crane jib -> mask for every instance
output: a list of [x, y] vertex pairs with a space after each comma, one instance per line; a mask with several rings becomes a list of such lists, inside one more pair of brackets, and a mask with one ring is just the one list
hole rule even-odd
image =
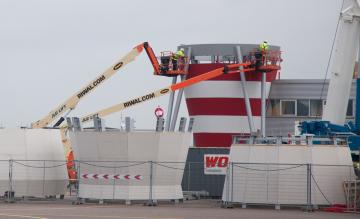
[[103, 75], [102, 75], [97, 79], [92, 83], [92, 84], [88, 86], [84, 89], [78, 94], [77, 95], [77, 96], [79, 99], [85, 95], [90, 91], [97, 86], [107, 78]]

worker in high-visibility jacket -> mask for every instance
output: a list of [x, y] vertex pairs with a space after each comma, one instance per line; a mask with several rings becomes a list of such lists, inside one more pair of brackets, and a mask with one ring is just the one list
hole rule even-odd
[[266, 53], [269, 48], [268, 43], [265, 41], [259, 45], [260, 52], [261, 51], [265, 53]]
[[258, 48], [256, 52], [255, 53], [255, 57], [256, 61], [255, 65], [256, 69], [259, 69], [263, 64], [264, 66], [265, 58], [266, 54], [269, 48], [267, 41], [265, 41], [261, 43]]
[[177, 70], [178, 68], [179, 61], [180, 59], [183, 63], [184, 61], [185, 56], [184, 49], [185, 48], [181, 48], [181, 49], [177, 51], [177, 52], [173, 54], [172, 58], [173, 70]]

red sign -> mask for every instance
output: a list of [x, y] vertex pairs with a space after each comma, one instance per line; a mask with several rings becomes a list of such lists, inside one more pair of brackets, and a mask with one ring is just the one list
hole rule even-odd
[[156, 117], [159, 118], [163, 117], [164, 115], [164, 111], [162, 108], [161, 109], [159, 105], [155, 110], [155, 112], [154, 112]]
[[229, 155], [225, 154], [205, 154], [204, 157], [204, 174], [213, 175], [226, 175], [226, 172], [229, 161]]

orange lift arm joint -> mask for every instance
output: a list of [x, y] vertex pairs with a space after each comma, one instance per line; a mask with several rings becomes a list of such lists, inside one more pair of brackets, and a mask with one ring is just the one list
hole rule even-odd
[[153, 65], [154, 71], [156, 74], [160, 74], [160, 66], [156, 56], [152, 48], [149, 44], [148, 42], [144, 42], [143, 45], [152, 65]]

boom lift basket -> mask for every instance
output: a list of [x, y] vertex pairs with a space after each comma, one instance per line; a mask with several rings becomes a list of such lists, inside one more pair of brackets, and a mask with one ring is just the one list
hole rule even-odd
[[258, 49], [254, 49], [253, 51], [249, 53], [249, 55], [244, 57], [244, 61], [247, 61], [252, 63], [256, 70], [263, 72], [268, 72], [281, 69], [281, 65], [280, 65], [282, 61], [281, 55], [281, 51], [275, 50], [259, 51]]
[[172, 58], [174, 57], [174, 53], [170, 51], [163, 51], [158, 58], [160, 61], [160, 68], [161, 74], [156, 74], [155, 72], [155, 75], [168, 76], [186, 75], [187, 74], [186, 67], [189, 63], [189, 58], [187, 57], [182, 57], [178, 58], [175, 60]]

